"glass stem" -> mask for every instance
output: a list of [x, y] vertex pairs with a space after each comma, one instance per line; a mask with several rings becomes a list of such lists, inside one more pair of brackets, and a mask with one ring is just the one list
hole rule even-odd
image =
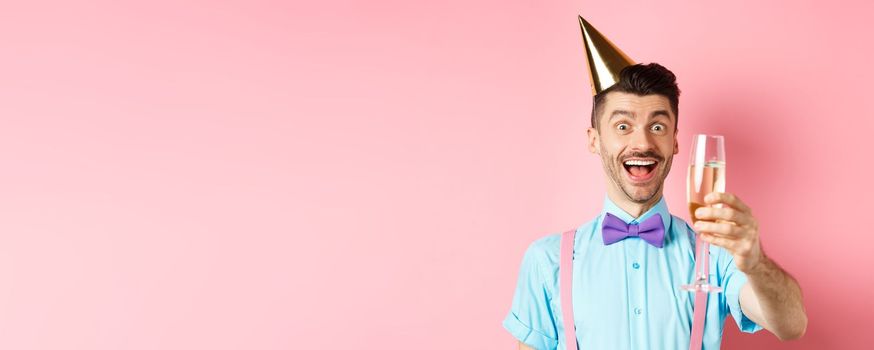
[[700, 247], [699, 256], [698, 254], [700, 260], [698, 264], [697, 280], [705, 284], [707, 280], [707, 271], [705, 271], [707, 265], [708, 265], [707, 261], [709, 257], [708, 251], [709, 245], [708, 243], [702, 241]]

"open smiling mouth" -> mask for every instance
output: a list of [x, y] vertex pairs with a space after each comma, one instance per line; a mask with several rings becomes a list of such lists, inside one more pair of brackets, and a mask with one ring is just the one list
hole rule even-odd
[[628, 159], [623, 162], [623, 166], [626, 174], [631, 181], [637, 183], [643, 183], [648, 181], [654, 177], [655, 173], [655, 169], [658, 164], [658, 161], [651, 159]]

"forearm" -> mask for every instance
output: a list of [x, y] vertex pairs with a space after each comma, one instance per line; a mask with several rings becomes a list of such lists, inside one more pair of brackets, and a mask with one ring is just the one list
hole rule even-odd
[[761, 311], [770, 331], [782, 340], [796, 339], [802, 336], [806, 330], [807, 320], [802, 301], [801, 289], [796, 281], [773, 261], [764, 255], [762, 261], [747, 273], [749, 283], [758, 300]]

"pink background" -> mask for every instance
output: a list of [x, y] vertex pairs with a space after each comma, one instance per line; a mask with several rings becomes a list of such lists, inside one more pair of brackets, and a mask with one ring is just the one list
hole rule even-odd
[[726, 330], [724, 348], [812, 349], [870, 347], [874, 339], [869, 322], [873, 303], [870, 166], [872, 61], [872, 7], [864, 2], [762, 1], [446, 1], [245, 1], [79, 2], [6, 2], [0, 14], [0, 349], [251, 349], [328, 348], [513, 349], [516, 341], [500, 327], [510, 305], [522, 252], [533, 239], [582, 224], [597, 215], [605, 192], [600, 160], [584, 148], [591, 99], [576, 16], [579, 12], [639, 62], [658, 61], [676, 72], [683, 92], [680, 107], [680, 153], [666, 185], [669, 207], [685, 218], [683, 177], [691, 134], [702, 132], [726, 134], [729, 160], [728, 188], [754, 207], [767, 253], [800, 280], [811, 323], [803, 340], [780, 344], [772, 334], [740, 335], [732, 323]]

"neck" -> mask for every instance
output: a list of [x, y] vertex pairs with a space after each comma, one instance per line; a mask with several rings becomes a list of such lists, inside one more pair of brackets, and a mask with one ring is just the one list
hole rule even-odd
[[662, 196], [661, 188], [649, 201], [642, 203], [633, 201], [629, 198], [620, 190], [616, 193], [618, 191], [608, 191], [608, 197], [621, 209], [635, 218], [639, 217], [657, 204]]

